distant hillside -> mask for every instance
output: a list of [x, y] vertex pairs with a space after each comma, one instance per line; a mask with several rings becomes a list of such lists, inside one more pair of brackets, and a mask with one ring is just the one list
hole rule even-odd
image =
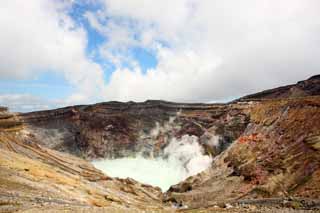
[[253, 94], [242, 97], [240, 100], [259, 99], [270, 99], [289, 98], [300, 97], [311, 96], [320, 95], [320, 75], [315, 75], [306, 80], [297, 82], [296, 84], [289, 85], [276, 88], [267, 90]]

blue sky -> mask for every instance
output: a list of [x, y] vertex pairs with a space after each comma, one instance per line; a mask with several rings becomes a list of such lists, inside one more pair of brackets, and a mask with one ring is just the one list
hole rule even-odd
[[[106, 81], [108, 81], [110, 74], [115, 68], [113, 64], [100, 57], [99, 54], [93, 54], [103, 43], [108, 41], [108, 38], [100, 34], [97, 30], [93, 28], [85, 17], [85, 13], [90, 12], [96, 12], [104, 6], [102, 4], [96, 3], [95, 4], [77, 1], [73, 6], [69, 13], [72, 18], [77, 24], [85, 29], [87, 33], [88, 38], [88, 42], [86, 50], [87, 55], [91, 55], [93, 60], [103, 66], [106, 74]], [[132, 47], [127, 49], [127, 50], [134, 58], [139, 64], [142, 70], [145, 71], [151, 68], [156, 68], [157, 62], [155, 55], [143, 48], [136, 47]], [[104, 22], [107, 23], [108, 21]]]
[[[62, 99], [70, 95], [74, 89], [64, 77], [63, 75], [55, 72], [46, 71], [40, 74], [34, 75], [30, 78], [24, 79], [0, 79], [0, 94], [30, 94], [45, 99], [51, 99], [55, 100]], [[91, 27], [88, 21], [84, 16], [85, 13], [89, 11], [96, 12], [102, 5], [83, 2], [76, 2], [68, 12], [70, 16], [77, 25], [85, 30], [87, 35], [87, 44], [85, 54], [102, 67], [104, 72], [104, 80], [108, 82], [111, 74], [115, 67], [112, 63], [102, 58], [99, 54], [95, 54], [100, 45], [107, 41], [107, 38], [101, 35], [98, 31]], [[138, 61], [142, 70], [145, 71], [150, 68], [154, 68], [157, 63], [155, 56], [151, 53], [141, 48], [131, 48], [127, 50], [133, 55], [134, 59]]]
[[18, 0], [5, 0], [0, 8], [0, 25], [2, 33], [0, 37], [0, 105], [10, 106], [14, 111], [26, 111], [53, 108], [76, 104], [86, 104], [104, 101], [143, 101], [149, 99], [160, 99], [183, 102], [212, 102], [227, 101], [246, 94], [299, 81], [318, 73], [320, 66], [317, 56], [320, 52], [320, 16], [319, 12], [320, 4], [317, 0], [302, 1], [298, 0], [268, 1], [261, 3], [252, 0], [236, 1], [205, 0], [201, 1], [192, 0], [158, 1], [124, 0], [100, 0], [96, 1], [86, 0], [35, 0], [22, 5]]

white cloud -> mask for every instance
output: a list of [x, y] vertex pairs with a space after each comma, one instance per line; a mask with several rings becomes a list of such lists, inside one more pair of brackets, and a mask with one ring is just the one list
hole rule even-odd
[[68, 82], [76, 88], [76, 93], [80, 93], [84, 98], [81, 100], [90, 101], [97, 100], [103, 96], [104, 84], [103, 72], [99, 65], [89, 60], [85, 52], [87, 44], [87, 38], [86, 33], [81, 27], [76, 27], [73, 21], [67, 14], [71, 6], [72, 1], [67, 1], [59, 0], [55, 1], [47, 0], [33, 0], [28, 2], [16, 0], [6, 0], [1, 1], [0, 14], [0, 69], [1, 79], [9, 79], [34, 78], [38, 73], [50, 71], [61, 72], [65, 77]]
[[4, 95], [0, 95], [0, 106], [4, 106], [8, 107], [10, 111], [17, 112], [22, 112], [38, 110], [44, 110], [56, 107], [58, 106], [58, 103], [51, 102], [47, 100], [44, 100], [38, 97], [28, 94], [8, 94]]
[[[137, 65], [129, 69], [118, 66], [117, 70], [113, 74], [107, 89], [107, 98], [118, 100], [130, 100], [163, 99], [177, 101], [206, 101], [222, 99], [241, 95], [301, 80], [319, 72], [320, 64], [317, 57], [320, 53], [320, 2], [316, 0], [303, 1], [299, 0], [284, 0], [280, 2], [275, 0], [246, 0], [242, 1], [230, 0], [205, 0], [201, 1], [191, 0], [162, 1], [132, 0], [121, 1], [115, 0], [102, 0], [106, 9], [91, 17], [96, 23], [100, 23], [97, 29], [105, 35], [110, 41], [117, 41], [116, 48], [122, 47], [139, 46], [153, 51], [158, 59], [158, 66], [143, 73]], [[112, 31], [108, 32], [108, 20], [112, 20], [113, 27], [119, 31], [127, 32], [125, 37]], [[108, 57], [121, 58], [122, 54], [113, 54], [114, 46], [108, 46]], [[107, 21], [106, 25], [100, 24]], [[119, 53], [125, 54], [125, 50]]]
[[[86, 30], [82, 27], [76, 26], [72, 18], [67, 15], [71, 5], [79, 1], [55, 0], [35, 0], [22, 3], [18, 0], [3, 0], [0, 6], [0, 79], [21, 78], [33, 78], [37, 73], [50, 71], [62, 73], [75, 90], [71, 96], [58, 103], [59, 106], [93, 102], [105, 100], [130, 100], [163, 99], [173, 101], [211, 101], [222, 100], [301, 80], [319, 72], [320, 68], [318, 57], [320, 53], [320, 2], [316, 0], [260, 0], [239, 0], [164, 0], [160, 1], [138, 0], [98, 0], [104, 6], [95, 12], [87, 11], [85, 16], [93, 28], [106, 38], [106, 42], [93, 51], [116, 67], [106, 85], [104, 74], [99, 64], [95, 63], [86, 55], [87, 39]], [[157, 58], [157, 66], [144, 72], [129, 48], [144, 48]], [[21, 95], [22, 100], [28, 102], [25, 95]], [[97, 1], [84, 0], [93, 3]]]

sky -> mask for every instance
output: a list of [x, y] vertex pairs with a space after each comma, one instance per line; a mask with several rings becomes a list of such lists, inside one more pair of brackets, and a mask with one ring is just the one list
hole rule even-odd
[[1, 0], [0, 12], [0, 105], [8, 106], [13, 111], [26, 111], [41, 110], [78, 104], [88, 104], [106, 101], [144, 101], [150, 99], [158, 99], [181, 102], [221, 102], [266, 89], [297, 82], [319, 73], [320, 63], [320, 1], [315, 0], [178, 0], [63, 0]]

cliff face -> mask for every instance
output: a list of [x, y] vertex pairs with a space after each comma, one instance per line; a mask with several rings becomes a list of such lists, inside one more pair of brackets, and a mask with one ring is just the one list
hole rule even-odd
[[111, 102], [86, 106], [80, 106], [70, 107], [56, 110], [28, 113], [19, 115], [20, 119], [24, 121], [27, 129], [34, 137], [38, 138], [41, 144], [56, 150], [68, 152], [86, 159], [106, 158], [115, 158], [125, 156], [133, 155], [140, 152], [146, 155], [157, 155], [169, 142], [173, 138], [179, 138], [184, 135], [194, 135], [198, 137], [201, 143], [205, 146], [208, 142], [214, 138], [219, 138], [221, 144], [220, 148], [207, 146], [209, 151], [215, 155], [221, 151], [237, 138], [244, 130], [248, 122], [248, 105], [244, 104], [181, 104], [158, 101], [148, 101], [143, 103], [136, 103], [132, 102], [126, 103]]
[[185, 204], [189, 206], [197, 207], [214, 205], [218, 202], [233, 202], [250, 199], [294, 197], [314, 198], [319, 200], [320, 182], [320, 157], [319, 153], [320, 143], [319, 137], [320, 131], [320, 101], [319, 97], [307, 97], [309, 98], [278, 100], [270, 100], [255, 102], [250, 111], [250, 123], [240, 137], [224, 152], [216, 158], [213, 164], [210, 168], [196, 176], [188, 178], [187, 180], [170, 188], [166, 195], [166, 200]]
[[[320, 95], [320, 76], [316, 76], [296, 84], [270, 90], [247, 96], [227, 104], [182, 104], [159, 101], [149, 101], [142, 103], [127, 102], [127, 103], [114, 102], [68, 107], [60, 109], [20, 114], [9, 114], [5, 108], [0, 108], [0, 168], [1, 172], [0, 183], [0, 208], [30, 209], [35, 202], [38, 208], [51, 206], [64, 209], [68, 205], [74, 210], [99, 206], [111, 211], [146, 210], [173, 211], [167, 206], [187, 206], [189, 210], [243, 212], [238, 209], [218, 209], [226, 203], [237, 205], [276, 205], [280, 207], [305, 208], [320, 208]], [[158, 188], [144, 185], [130, 179], [124, 180], [107, 177], [84, 160], [79, 159], [116, 158], [141, 153], [145, 155], [158, 155], [173, 138], [179, 138], [185, 135], [196, 135], [208, 154], [215, 156], [213, 163], [208, 169], [172, 187], [163, 195]], [[266, 212], [254, 208], [252, 212]]]

